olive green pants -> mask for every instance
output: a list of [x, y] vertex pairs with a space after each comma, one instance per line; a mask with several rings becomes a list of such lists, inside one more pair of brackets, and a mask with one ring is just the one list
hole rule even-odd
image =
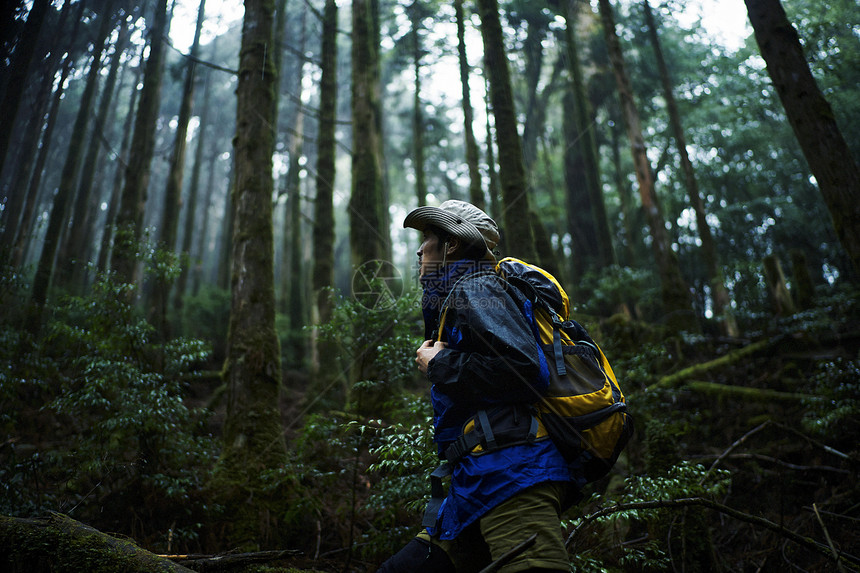
[[476, 523], [469, 526], [455, 540], [441, 540], [431, 537], [425, 531], [417, 536], [443, 549], [455, 566], [458, 573], [479, 571], [491, 562], [497, 560], [521, 543], [538, 534], [532, 546], [512, 559], [499, 570], [504, 573], [513, 573], [533, 570], [570, 571], [568, 555], [564, 543], [563, 533], [560, 523], [560, 516], [569, 485], [563, 483], [549, 482], [529, 488], [497, 506], [486, 514]]

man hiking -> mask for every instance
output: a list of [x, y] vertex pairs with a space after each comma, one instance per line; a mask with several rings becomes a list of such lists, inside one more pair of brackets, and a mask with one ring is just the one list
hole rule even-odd
[[[500, 235], [497, 225], [485, 212], [464, 201], [449, 200], [437, 207], [421, 206], [408, 214], [403, 225], [423, 232], [423, 240], [418, 252], [426, 340], [415, 353], [417, 366], [430, 380], [434, 417], [434, 440], [444, 464], [432, 474], [434, 495], [425, 514], [423, 531], [381, 566], [379, 572], [451, 572], [478, 571], [534, 536], [534, 543], [498, 570], [508, 573], [527, 571], [569, 571], [569, 562], [560, 525], [560, 513], [579, 498], [580, 483], [572, 477], [572, 468], [546, 434], [532, 407], [549, 385], [547, 364], [534, 334], [522, 311], [523, 295], [493, 272]], [[479, 426], [484, 439], [477, 445], [464, 439]], [[441, 479], [450, 474], [447, 496], [442, 492]]]

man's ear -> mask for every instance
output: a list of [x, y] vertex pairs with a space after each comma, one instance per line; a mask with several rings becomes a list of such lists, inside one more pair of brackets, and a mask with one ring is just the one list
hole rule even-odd
[[460, 239], [456, 237], [451, 237], [445, 242], [446, 247], [445, 254], [447, 255], [451, 255], [455, 253], [460, 249], [461, 243]]

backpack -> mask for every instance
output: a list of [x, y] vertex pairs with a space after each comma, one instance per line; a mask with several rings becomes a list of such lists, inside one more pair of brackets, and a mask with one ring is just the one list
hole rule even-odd
[[462, 435], [444, 452], [447, 462], [454, 462], [466, 455], [479, 455], [497, 448], [542, 438], [548, 435], [565, 459], [588, 484], [606, 475], [633, 434], [633, 421], [627, 410], [625, 399], [608, 360], [583, 326], [569, 317], [570, 305], [568, 296], [556, 279], [542, 268], [508, 256], [497, 263], [494, 273], [523, 296], [515, 296], [545, 356], [550, 375], [549, 385], [544, 396], [530, 407], [534, 414], [532, 420], [510, 410], [496, 409], [480, 412], [466, 423]]

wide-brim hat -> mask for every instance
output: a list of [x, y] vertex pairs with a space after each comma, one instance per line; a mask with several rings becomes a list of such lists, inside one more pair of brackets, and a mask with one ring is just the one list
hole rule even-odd
[[493, 251], [500, 241], [498, 226], [492, 218], [479, 208], [467, 202], [458, 200], [447, 200], [437, 207], [427, 206], [418, 207], [409, 213], [406, 217], [403, 224], [404, 228], [413, 228], [423, 232], [428, 225], [436, 226], [471, 245], [484, 246], [487, 250], [487, 256], [493, 257]]

